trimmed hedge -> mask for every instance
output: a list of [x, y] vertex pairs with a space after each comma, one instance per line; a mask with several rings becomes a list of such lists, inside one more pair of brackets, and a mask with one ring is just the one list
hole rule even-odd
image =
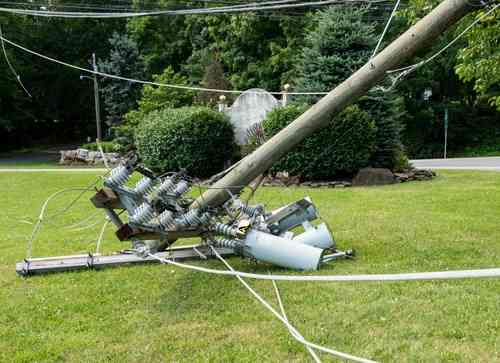
[[[315, 180], [324, 180], [336, 177], [355, 174], [360, 168], [368, 166], [370, 158], [375, 149], [376, 129], [374, 122], [367, 113], [356, 106], [350, 106], [336, 117], [328, 126], [308, 137], [280, 160], [271, 170], [275, 172], [280, 171], [287, 171], [292, 175], [296, 175], [306, 179]], [[276, 109], [270, 112], [263, 124], [267, 138], [273, 136], [307, 110], [308, 105], [291, 105], [286, 107]]]
[[145, 165], [156, 171], [177, 171], [184, 168], [190, 175], [200, 177], [207, 177], [222, 170], [226, 161], [232, 158], [236, 150], [233, 127], [225, 115], [205, 107], [185, 107], [173, 109], [165, 109], [148, 113], [137, 127], [135, 133], [135, 142], [138, 153]]

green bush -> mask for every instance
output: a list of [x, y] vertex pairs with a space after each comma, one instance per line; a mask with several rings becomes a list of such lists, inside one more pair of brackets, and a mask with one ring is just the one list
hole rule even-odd
[[[361, 110], [356, 106], [351, 106], [335, 117], [327, 127], [318, 131], [304, 140], [285, 156], [273, 167], [272, 171], [287, 171], [291, 174], [307, 179], [330, 179], [336, 177], [353, 174], [359, 169], [368, 165], [371, 156], [375, 148], [375, 142], [376, 128], [373, 121], [366, 112]], [[301, 114], [306, 111], [308, 106], [302, 105], [292, 105], [276, 109], [269, 113], [263, 125], [267, 137], [273, 136]]]
[[236, 149], [233, 128], [226, 116], [222, 113], [217, 112], [205, 107], [184, 107], [173, 109], [165, 109], [151, 112], [147, 114], [142, 122], [137, 126], [135, 134], [135, 142], [138, 154], [146, 165], [156, 171], [176, 171], [184, 168], [190, 175], [200, 177], [207, 177], [222, 170], [225, 162], [233, 157]]

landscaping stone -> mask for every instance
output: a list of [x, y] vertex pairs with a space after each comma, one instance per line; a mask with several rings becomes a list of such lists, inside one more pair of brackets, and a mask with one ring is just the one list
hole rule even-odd
[[[79, 149], [75, 150], [64, 150], [60, 151], [61, 156], [59, 164], [64, 165], [104, 165], [104, 161], [100, 152], [95, 151], [91, 151], [84, 149]], [[121, 161], [119, 153], [105, 153], [106, 160], [111, 166], [118, 165]]]
[[353, 185], [356, 186], [384, 185], [392, 184], [396, 182], [394, 175], [389, 169], [379, 168], [362, 168], [358, 173], [353, 180]]

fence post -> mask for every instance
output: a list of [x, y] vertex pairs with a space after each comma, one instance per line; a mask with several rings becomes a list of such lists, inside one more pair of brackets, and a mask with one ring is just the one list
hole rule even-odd
[[285, 84], [283, 87], [282, 100], [282, 106], [285, 107], [287, 105], [288, 101], [288, 94], [290, 87], [290, 85], [289, 84]]
[[219, 112], [223, 112], [226, 111], [226, 97], [225, 95], [221, 95], [219, 98], [218, 106], [218, 110]]

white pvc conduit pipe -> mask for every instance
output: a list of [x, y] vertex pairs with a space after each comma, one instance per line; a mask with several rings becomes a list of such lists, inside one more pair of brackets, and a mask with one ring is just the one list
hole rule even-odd
[[465, 270], [458, 270], [431, 272], [401, 273], [402, 274], [365, 274], [341, 275], [270, 275], [250, 273], [235, 271], [220, 270], [201, 267], [177, 262], [160, 257], [150, 253], [149, 256], [161, 262], [201, 272], [223, 275], [236, 276], [247, 278], [263, 280], [290, 281], [297, 281], [338, 282], [369, 281], [396, 281], [429, 280], [464, 279], [465, 278], [487, 278], [500, 277], [500, 268]]
[[[324, 347], [310, 342], [304, 339], [302, 335], [297, 331], [297, 329], [290, 324], [287, 319], [282, 316], [266, 301], [251, 287], [239, 276], [237, 274], [236, 277], [253, 296], [262, 304], [285, 325], [296, 340], [303, 344], [307, 347], [313, 348], [326, 353], [345, 359], [357, 362], [364, 363], [375, 363], [375, 361], [355, 356]], [[220, 261], [224, 263], [229, 270], [231, 270], [227, 272], [236, 272], [229, 264], [229, 263], [223, 259], [217, 251], [211, 246], [212, 251]]]

